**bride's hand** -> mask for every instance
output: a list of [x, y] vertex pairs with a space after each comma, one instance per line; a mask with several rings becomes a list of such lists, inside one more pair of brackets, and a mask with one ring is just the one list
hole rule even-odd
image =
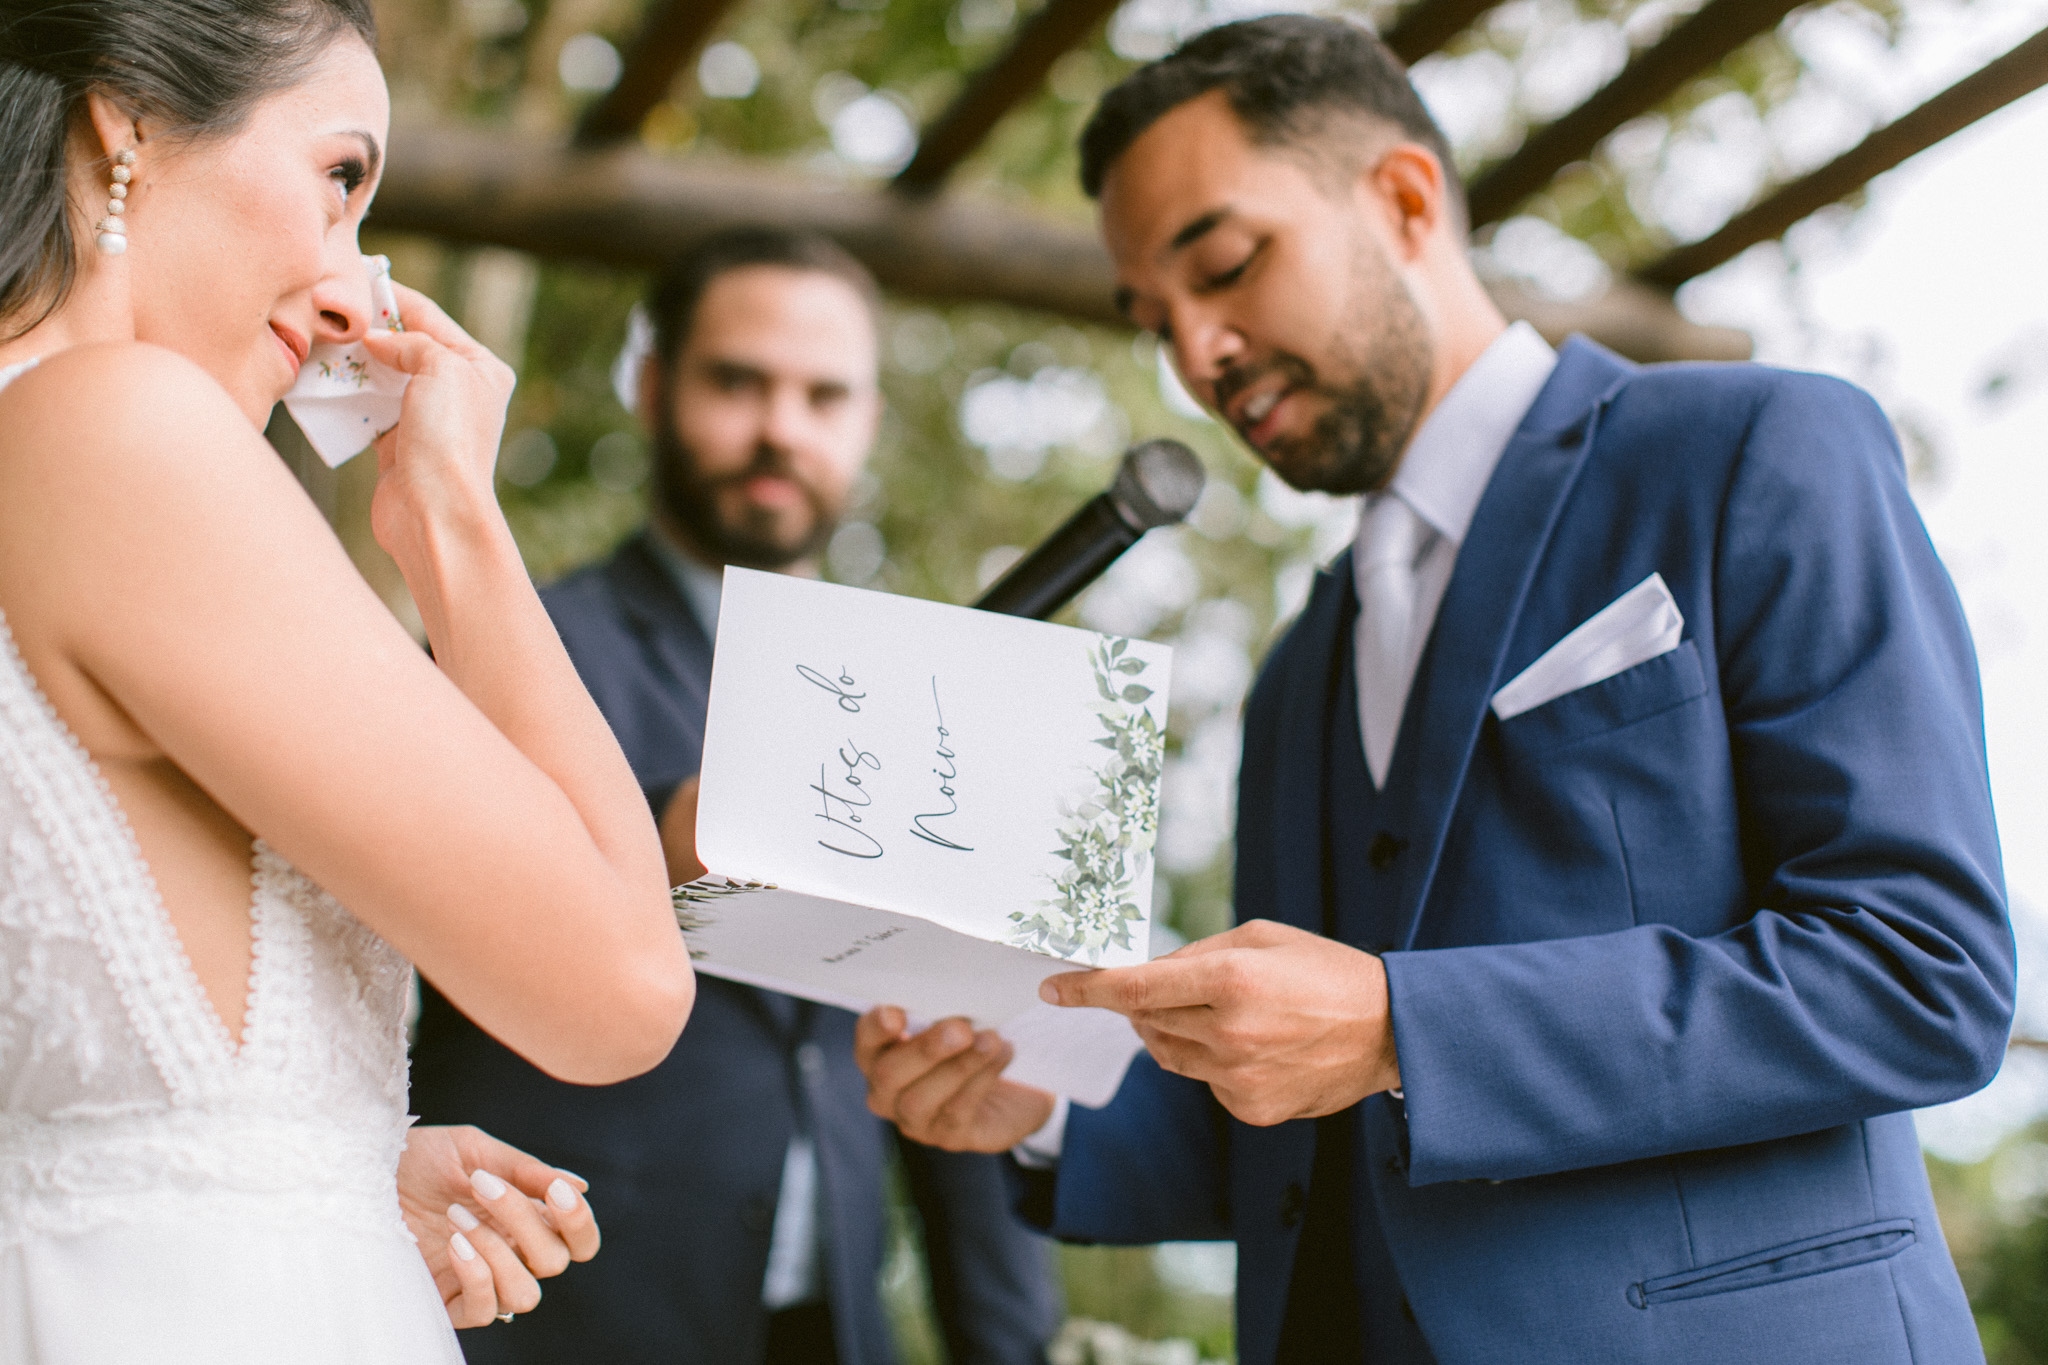
[[481, 1327], [500, 1315], [529, 1311], [542, 1298], [537, 1279], [559, 1275], [571, 1261], [587, 1261], [598, 1252], [600, 1237], [594, 1216], [583, 1194], [586, 1183], [472, 1127], [423, 1126], [412, 1129], [397, 1172], [401, 1209], [456, 1327]]
[[363, 340], [376, 360], [411, 375], [397, 425], [375, 442], [380, 475], [372, 506], [372, 529], [378, 542], [407, 570], [424, 561], [430, 532], [452, 517], [461, 521], [486, 508], [495, 513], [494, 469], [507, 407], [516, 380], [513, 370], [465, 332], [433, 301], [416, 291], [393, 284], [407, 331], [395, 332], [373, 329]]

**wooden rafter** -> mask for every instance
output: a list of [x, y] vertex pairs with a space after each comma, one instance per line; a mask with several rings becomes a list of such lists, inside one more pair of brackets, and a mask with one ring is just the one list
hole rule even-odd
[[1638, 273], [1642, 280], [1669, 290], [1722, 264], [1753, 245], [1776, 238], [1802, 218], [1861, 189], [1870, 180], [2012, 102], [2048, 84], [2048, 30], [2043, 30], [1981, 69], [1870, 136], [1854, 148], [1819, 169], [1780, 188], [1701, 241], [1676, 249]]
[[577, 143], [594, 146], [635, 136], [647, 114], [665, 98], [676, 77], [732, 5], [734, 0], [654, 0], [644, 17], [641, 30], [627, 52], [619, 82], [586, 112], [576, 132]]
[[[979, 147], [1005, 115], [1035, 92], [1059, 57], [1079, 44], [1115, 9], [1119, 0], [1051, 0], [1023, 24], [1004, 52], [971, 78], [963, 92], [923, 131], [915, 156], [893, 182], [898, 190], [916, 194], [933, 193]], [[1383, 37], [1403, 62], [1412, 63], [1435, 51], [1497, 4], [1500, 0], [1416, 0]]]
[[[1113, 273], [1105, 250], [1089, 228], [958, 195], [927, 199], [815, 181], [757, 167], [693, 164], [652, 155], [633, 145], [591, 152], [494, 130], [409, 128], [394, 135], [371, 226], [637, 269], [654, 268], [710, 232], [748, 222], [820, 231], [841, 243], [894, 292], [937, 299], [982, 299], [1041, 309], [1089, 322], [1123, 324], [1112, 304]], [[1749, 354], [1745, 333], [1691, 324], [1661, 293], [1627, 282], [1601, 298], [1567, 305], [1500, 286], [1495, 295], [1509, 315], [1528, 318], [1553, 339], [1577, 329], [1637, 359], [1735, 359]]]
[[1501, 0], [1414, 0], [1381, 36], [1389, 49], [1406, 64], [1410, 65], [1439, 50], [1496, 6]]
[[1712, 0], [1648, 50], [1636, 56], [1617, 76], [1578, 107], [1530, 135], [1511, 157], [1480, 174], [1469, 186], [1468, 198], [1474, 227], [1504, 219], [1527, 197], [1542, 189], [1562, 168], [1588, 157], [1607, 135], [1627, 121], [1651, 110], [1754, 37], [1774, 29], [1802, 0]]
[[926, 195], [940, 188], [951, 172], [973, 152], [1011, 109], [1035, 93], [1057, 59], [1080, 42], [1115, 8], [1118, 0], [1051, 0], [1023, 23], [1003, 53], [971, 78], [960, 94], [924, 131], [913, 159], [894, 179], [896, 190]]

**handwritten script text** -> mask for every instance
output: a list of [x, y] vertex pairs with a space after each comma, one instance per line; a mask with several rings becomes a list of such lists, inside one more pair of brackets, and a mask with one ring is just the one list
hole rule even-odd
[[973, 852], [972, 847], [957, 842], [934, 830], [927, 822], [955, 816], [960, 808], [954, 783], [958, 780], [957, 755], [949, 746], [952, 732], [946, 727], [937, 689], [937, 679], [932, 677], [932, 693], [937, 722], [936, 764], [931, 771], [939, 777], [938, 795], [947, 802], [946, 809], [918, 814], [912, 817], [910, 833], [938, 847], [956, 851]]

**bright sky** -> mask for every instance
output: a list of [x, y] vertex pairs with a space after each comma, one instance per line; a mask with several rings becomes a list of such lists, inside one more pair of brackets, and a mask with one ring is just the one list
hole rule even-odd
[[[1876, 183], [1866, 210], [1850, 222], [1814, 221], [1789, 239], [1795, 273], [1777, 248], [1762, 248], [1689, 288], [1680, 301], [1696, 318], [1746, 325], [1758, 338], [1760, 360], [1836, 372], [1872, 388], [1902, 424], [1919, 427], [1937, 453], [1936, 473], [1921, 490], [1922, 511], [1966, 605], [1983, 669], [1991, 774], [2023, 957], [2020, 1031], [2048, 1035], [2048, 533], [2048, 262], [2040, 227], [2048, 218], [2048, 90], [1977, 125]], [[1923, 1138], [1932, 1149], [1961, 1159], [1982, 1155], [1999, 1136], [2048, 1109], [2048, 1065], [2034, 1053], [2020, 1056], [1985, 1094], [1920, 1116]], [[1952, 30], [1932, 50], [1906, 60], [1904, 80], [1938, 89], [1966, 49], [1983, 47], [1982, 36]], [[2018, 37], [2048, 21], [2048, 4], [1989, 4], [2006, 36]], [[1986, 397], [1986, 381], [2000, 372], [2013, 376], [2001, 399]], [[1943, 80], [1925, 83], [1926, 69], [1944, 69]]]

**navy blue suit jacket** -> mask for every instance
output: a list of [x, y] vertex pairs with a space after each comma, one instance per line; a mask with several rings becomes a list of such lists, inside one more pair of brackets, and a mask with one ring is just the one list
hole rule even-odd
[[[1325, 820], [1376, 850], [1377, 905], [1332, 905], [1337, 936], [1384, 955], [1405, 1100], [1373, 1095], [1358, 1108], [1350, 1225], [1376, 1219], [1400, 1283], [1358, 1285], [1360, 1296], [1401, 1293], [1439, 1362], [1953, 1362], [1981, 1360], [1970, 1313], [1941, 1236], [1908, 1110], [1977, 1090], [2000, 1066], [2014, 999], [2015, 963], [1986, 774], [1977, 670], [1958, 602], [1911, 503], [1895, 441], [1878, 407], [1848, 384], [1752, 366], [1635, 367], [1576, 338], [1505, 452], [1465, 541], [1421, 666], [1372, 828], [1324, 809], [1323, 758], [1349, 558], [1321, 576], [1303, 615], [1273, 652], [1248, 703], [1238, 832], [1237, 914], [1323, 930]], [[1204, 1088], [1140, 1059], [1110, 1107], [1074, 1111], [1046, 1218], [1059, 1235], [1110, 1241], [1234, 1237], [1240, 1246], [1240, 1359], [1262, 1365], [1276, 1354], [1315, 1142], [1312, 1122], [1254, 1128], [1229, 1119]], [[1662, 574], [1686, 619], [1677, 650], [1501, 723], [1489, 698], [1567, 632], [1654, 571]]]
[[[580, 1087], [552, 1080], [485, 1035], [428, 986], [412, 1061], [412, 1107], [425, 1121], [470, 1123], [588, 1178], [605, 1237], [601, 1255], [545, 1283], [542, 1307], [514, 1322], [462, 1334], [469, 1361], [539, 1365], [574, 1360], [675, 1365], [739, 1365], [761, 1358], [765, 1315], [760, 1299], [785, 1152], [801, 1122], [814, 1135], [824, 1194], [823, 1277], [842, 1365], [882, 1365], [896, 1359], [877, 1288], [885, 1244], [884, 1178], [893, 1132], [865, 1108], [866, 1084], [852, 1061], [853, 1015], [702, 975], [692, 1016], [674, 1051], [655, 1071], [614, 1087]], [[614, 731], [657, 814], [700, 762], [712, 647], [675, 583], [638, 538], [605, 564], [570, 576], [542, 596], [580, 674]], [[998, 1158], [941, 1153], [903, 1141], [904, 1172], [923, 1225], [937, 1313], [953, 1362], [1038, 1363], [1062, 1311], [1046, 1243], [1013, 1219]]]

